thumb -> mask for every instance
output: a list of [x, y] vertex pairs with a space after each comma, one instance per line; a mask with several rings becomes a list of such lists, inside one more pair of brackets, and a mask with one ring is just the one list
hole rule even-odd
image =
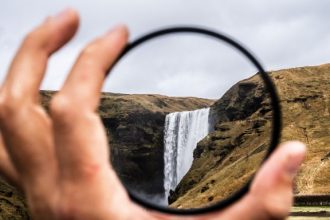
[[[199, 216], [188, 219], [201, 220], [236, 219], [260, 220], [273, 219], [284, 219], [289, 213], [292, 203], [292, 187], [294, 178], [305, 156], [306, 146], [300, 142], [293, 141], [282, 144], [263, 165], [257, 174], [251, 186], [249, 193], [241, 200], [233, 205], [222, 211]], [[161, 218], [161, 216], [156, 215], [158, 219], [182, 219], [178, 217], [168, 217]]]
[[287, 142], [281, 145], [263, 166], [256, 176], [252, 184], [250, 191], [250, 199], [254, 200], [255, 204], [259, 204], [263, 211], [263, 217], [264, 215], [266, 220], [270, 218], [281, 219], [288, 215], [291, 207], [292, 206], [293, 194], [292, 190], [294, 178], [298, 171], [300, 166], [303, 161], [305, 156], [306, 148], [303, 143], [295, 141]]

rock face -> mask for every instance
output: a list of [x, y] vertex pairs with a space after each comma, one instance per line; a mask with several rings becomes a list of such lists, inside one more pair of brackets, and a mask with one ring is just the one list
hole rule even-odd
[[[190, 97], [184, 98], [175, 98], [158, 95], [135, 95], [113, 94], [105, 93], [102, 94], [99, 112], [108, 135], [111, 152], [111, 161], [119, 176], [126, 186], [142, 192], [145, 194], [163, 193], [163, 169], [164, 164], [163, 159], [163, 130], [165, 121], [165, 117], [169, 112], [192, 110], [202, 108], [210, 105], [215, 101]], [[26, 206], [22, 196], [11, 186], [0, 179], [0, 220], [6, 219], [29, 219]], [[47, 111], [49, 102], [54, 93], [49, 91], [41, 91], [41, 101]]]
[[181, 208], [194, 208], [204, 206], [216, 202], [233, 194], [238, 189], [242, 187], [252, 176], [255, 172], [263, 158], [270, 140], [272, 113], [269, 96], [267, 91], [259, 76], [255, 76], [239, 82], [224, 94], [222, 98], [217, 101], [211, 106], [210, 119], [214, 124], [214, 130], [198, 144], [194, 152], [194, 160], [191, 168], [169, 198], [172, 207]]
[[[240, 82], [235, 85], [219, 100], [212, 105], [212, 117], [214, 121], [214, 131], [199, 143], [194, 153], [194, 161], [190, 170], [169, 198], [172, 207], [185, 208], [199, 207], [214, 203], [232, 194], [253, 176], [266, 152], [270, 139], [272, 112], [269, 102], [269, 97], [264, 92], [260, 77], [256, 75]], [[271, 72], [271, 76], [277, 87], [281, 102], [283, 117], [282, 141], [293, 140], [299, 140], [307, 143], [308, 151], [306, 159], [296, 179], [295, 188], [295, 195], [307, 195], [330, 194], [330, 85], [330, 64], [320, 66], [297, 68]]]
[[103, 95], [101, 99], [100, 112], [103, 122], [107, 130], [111, 148], [111, 161], [119, 176], [126, 186], [144, 194], [149, 195], [161, 194], [164, 192], [163, 185], [163, 181], [164, 177], [163, 172], [164, 168], [163, 155], [163, 136], [165, 120], [165, 116], [170, 112], [199, 109], [210, 105], [214, 101], [205, 99], [191, 98], [173, 98], [157, 95], [121, 95], [111, 96]]

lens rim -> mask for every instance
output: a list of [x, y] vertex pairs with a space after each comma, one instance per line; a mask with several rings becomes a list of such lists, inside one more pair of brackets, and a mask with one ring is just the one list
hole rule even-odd
[[[184, 26], [178, 26], [176, 27], [169, 27], [160, 29], [146, 34], [129, 43], [111, 68], [116, 65], [118, 61], [131, 51], [142, 44], [150, 40], [166, 35], [182, 33], [186, 33], [197, 34], [216, 39], [226, 43], [241, 53], [256, 67], [260, 76], [264, 82], [268, 91], [270, 94], [272, 110], [273, 110], [272, 127], [272, 135], [270, 145], [266, 154], [266, 155], [261, 164], [269, 157], [279, 143], [281, 135], [281, 127], [282, 123], [281, 118], [281, 109], [278, 94], [275, 86], [272, 80], [255, 56], [250, 52], [240, 43], [227, 35], [204, 27]], [[190, 215], [203, 214], [220, 210], [225, 208], [242, 198], [249, 190], [253, 177], [244, 185], [244, 186], [232, 195], [227, 198], [209, 206], [199, 208], [187, 209], [176, 209], [155, 204], [154, 204], [143, 199], [135, 193], [127, 188], [126, 189], [132, 201], [146, 208], [169, 214], [184, 215]], [[108, 72], [110, 72], [110, 68]]]

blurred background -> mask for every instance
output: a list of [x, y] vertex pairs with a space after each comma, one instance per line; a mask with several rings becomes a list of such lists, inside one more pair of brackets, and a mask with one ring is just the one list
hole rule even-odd
[[[293, 0], [289, 1], [283, 0], [274, 1], [250, 0], [243, 1], [233, 0], [225, 0], [221, 1], [213, 0], [204, 1], [192, 0], [169, 0], [165, 1], [155, 0], [132, 1], [120, 0], [79, 1], [67, 0], [50, 1], [36, 0], [27, 1], [11, 0], [2, 0], [0, 12], [0, 82], [2, 82], [11, 59], [25, 34], [42, 21], [49, 15], [53, 15], [67, 7], [73, 7], [79, 11], [81, 18], [81, 25], [78, 33], [68, 45], [51, 58], [46, 77], [42, 85], [42, 89], [55, 90], [59, 89], [64, 80], [67, 73], [78, 54], [87, 42], [109, 30], [118, 23], [128, 25], [130, 32], [130, 40], [135, 39], [139, 36], [152, 30], [175, 25], [192, 25], [203, 26], [223, 32], [237, 39], [249, 48], [261, 61], [267, 70], [274, 70], [298, 66], [317, 65], [329, 62], [330, 52], [330, 34], [328, 30], [330, 18], [328, 11], [330, 5], [330, 1]], [[214, 42], [190, 43], [185, 40], [180, 41], [176, 39], [157, 44], [149, 48], [116, 71], [127, 74], [133, 72], [130, 76], [133, 82], [137, 79], [144, 81], [140, 83], [120, 83], [120, 74], [116, 74], [113, 79], [105, 84], [104, 91], [108, 91], [128, 93], [158, 93], [170, 95], [185, 96], [189, 95], [210, 98], [218, 98], [220, 94], [216, 93], [213, 88], [220, 85], [214, 83], [223, 80], [223, 75], [215, 75], [218, 71], [217, 58], [224, 54], [229, 54], [223, 50], [210, 50]], [[182, 73], [179, 78], [170, 74], [170, 70], [164, 69], [164, 63], [173, 54], [180, 50], [189, 52], [196, 55], [190, 62], [200, 66], [203, 71], [195, 70], [191, 65], [188, 73]], [[254, 69], [248, 70], [241, 64], [233, 62], [227, 64], [226, 68], [241, 73], [239, 80], [255, 73]], [[145, 70], [150, 64], [150, 60], [154, 53], [154, 50], [158, 50], [157, 56], [158, 62], [148, 74]], [[200, 83], [209, 85], [208, 89], [196, 91], [195, 86]], [[190, 86], [174, 83], [179, 80]], [[209, 51], [198, 55], [194, 51]], [[143, 80], [138, 74], [144, 72]], [[146, 91], [140, 88], [142, 84], [144, 88], [150, 88]], [[186, 71], [183, 64], [181, 72]], [[228, 89], [230, 82], [223, 91]], [[237, 77], [232, 81], [238, 81]]]

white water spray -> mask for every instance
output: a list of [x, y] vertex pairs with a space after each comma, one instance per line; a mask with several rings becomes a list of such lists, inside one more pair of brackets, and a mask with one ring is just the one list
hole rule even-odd
[[193, 111], [175, 112], [167, 115], [165, 120], [164, 137], [164, 181], [165, 197], [166, 203], [170, 190], [174, 190], [178, 184], [191, 167], [193, 160], [193, 152], [196, 147], [198, 142], [204, 138], [209, 133], [209, 108], [205, 108]]

